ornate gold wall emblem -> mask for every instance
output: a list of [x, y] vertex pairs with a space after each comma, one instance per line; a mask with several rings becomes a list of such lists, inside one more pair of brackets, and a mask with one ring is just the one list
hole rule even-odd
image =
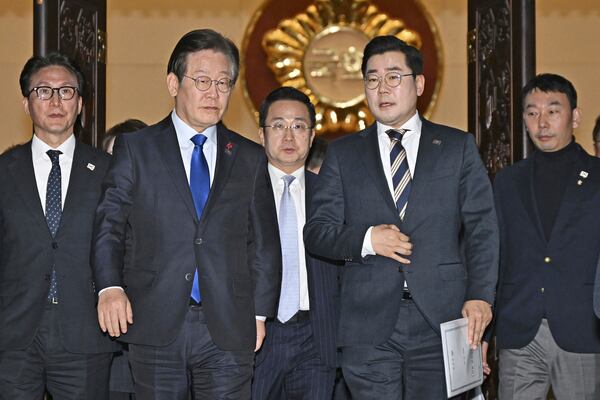
[[[402, 18], [384, 11], [374, 4], [377, 0], [323, 0], [290, 2], [288, 10], [281, 10], [281, 1], [276, 11], [274, 1], [267, 1], [254, 17], [246, 33], [242, 50], [242, 80], [247, 98], [253, 107], [257, 107], [268, 92], [278, 86], [290, 86], [295, 87], [307, 94], [315, 106], [317, 114], [317, 134], [337, 136], [366, 127], [373, 119], [366, 105], [361, 70], [362, 52], [367, 42], [373, 37], [379, 35], [394, 35], [424, 51], [426, 68], [431, 61], [424, 49], [435, 49], [433, 80], [426, 69], [427, 84], [432, 86], [426, 100], [427, 109], [420, 111], [426, 114], [430, 112], [439, 86], [439, 70], [440, 48], [434, 28], [422, 31], [422, 21], [426, 21], [428, 27], [435, 28], [425, 13], [421, 13], [421, 24], [416, 21], [414, 30]], [[257, 63], [261, 57], [270, 73], [268, 78], [262, 70], [263, 81], [255, 82], [259, 75], [248, 71], [260, 72]], [[404, 0], [408, 18], [423, 10], [409, 6], [419, 0]], [[256, 39], [260, 39], [260, 55], [256, 50]], [[394, 9], [400, 8], [397, 0]]]

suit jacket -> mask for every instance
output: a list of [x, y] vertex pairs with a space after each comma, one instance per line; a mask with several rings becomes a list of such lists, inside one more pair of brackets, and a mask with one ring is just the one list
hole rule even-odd
[[[595, 283], [594, 290], [594, 309], [596, 314], [599, 319], [600, 317], [600, 267], [597, 266]], [[600, 265], [600, 258], [598, 264]]]
[[256, 333], [255, 315], [274, 316], [279, 287], [281, 258], [275, 206], [266, 172], [266, 159], [262, 147], [219, 124], [217, 128], [217, 159], [214, 179], [202, 216], [198, 219], [183, 164], [174, 126], [170, 115], [156, 125], [117, 138], [112, 163], [104, 183], [104, 192], [97, 210], [93, 266], [98, 287], [123, 286], [133, 306], [134, 322], [121, 337], [124, 342], [162, 346], [174, 340], [188, 310], [194, 272], [198, 265], [200, 289], [207, 325], [213, 341], [223, 350], [246, 350], [254, 348]]
[[[600, 249], [600, 160], [589, 155], [578, 146], [578, 155], [570, 175], [549, 241], [545, 237], [538, 210], [533, 187], [533, 156], [503, 170], [495, 177], [494, 188], [501, 235], [501, 258], [495, 326], [498, 349], [524, 347], [533, 339], [543, 318], [547, 319], [554, 339], [562, 349], [572, 352], [600, 352], [600, 322], [593, 314], [593, 286]], [[581, 177], [581, 171], [587, 172], [587, 177]]]
[[[340, 293], [340, 320], [338, 330], [338, 346], [378, 345], [386, 341], [392, 333], [397, 320], [405, 278], [417, 306], [433, 328], [438, 331], [440, 323], [460, 317], [463, 304], [466, 300], [478, 299], [493, 303], [497, 275], [498, 245], [497, 223], [490, 183], [471, 134], [423, 120], [422, 130], [413, 181], [405, 219], [401, 221], [384, 174], [379, 149], [376, 125], [332, 143], [320, 172], [311, 206], [310, 218], [304, 231], [308, 251], [328, 258], [345, 260]], [[362, 245], [367, 228], [382, 224], [394, 224], [409, 237], [414, 247], [410, 265], [402, 265], [394, 260], [380, 256], [361, 257]]]
[[[0, 350], [23, 349], [32, 343], [47, 300], [51, 272], [54, 264], [58, 277], [59, 314], [62, 344], [71, 353], [96, 353], [114, 351], [117, 345], [99, 330], [96, 308], [97, 299], [90, 263], [90, 257], [94, 212], [100, 196], [102, 179], [108, 167], [110, 157], [105, 153], [77, 141], [74, 153], [69, 184], [59, 228], [54, 239], [50, 233], [41, 204], [36, 184], [32, 159], [31, 142], [18, 146], [0, 156], [0, 237], [0, 324], [2, 331], [0, 338]], [[93, 169], [87, 167], [94, 164]]]
[[[336, 356], [337, 352], [335, 340], [336, 336], [339, 302], [338, 273], [338, 266], [329, 260], [306, 253], [306, 263], [310, 310], [310, 318], [314, 341], [322, 361], [329, 366], [334, 368], [337, 364]], [[306, 205], [310, 204], [312, 194], [317, 178], [316, 174], [305, 170], [306, 198]], [[263, 348], [257, 356], [257, 363], [260, 363], [260, 359], [271, 350], [271, 336], [269, 332], [273, 321], [267, 320], [267, 334]]]

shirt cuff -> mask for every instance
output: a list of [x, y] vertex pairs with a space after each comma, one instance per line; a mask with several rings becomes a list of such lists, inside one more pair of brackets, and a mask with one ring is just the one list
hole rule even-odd
[[365, 257], [369, 255], [376, 255], [372, 245], [371, 236], [371, 235], [373, 227], [372, 225], [367, 231], [364, 238], [361, 253], [361, 257]]
[[266, 321], [266, 316], [257, 316], [259, 315], [255, 316], [256, 320], [260, 321], [264, 321], [262, 322]]
[[98, 292], [98, 296], [99, 296], [105, 291], [109, 289], [117, 288], [123, 291], [125, 290], [122, 287], [118, 286], [110, 286], [105, 288], [104, 288]]

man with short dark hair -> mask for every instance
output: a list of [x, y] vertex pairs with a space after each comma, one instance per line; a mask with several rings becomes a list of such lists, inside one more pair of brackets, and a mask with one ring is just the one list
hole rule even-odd
[[111, 353], [117, 346], [98, 328], [96, 320], [96, 293], [90, 263], [90, 253], [94, 213], [101, 191], [101, 183], [109, 163], [107, 154], [77, 140], [73, 132], [83, 101], [84, 78], [73, 62], [56, 52], [44, 57], [36, 56], [28, 60], [21, 73], [20, 82], [25, 112], [32, 119], [34, 134], [31, 141], [13, 148], [0, 156], [0, 267], [0, 391], [0, 397], [15, 400], [41, 399], [46, 389], [56, 399], [106, 399], [108, 395], [108, 375]]
[[302, 231], [306, 218], [306, 205], [309, 201], [317, 176], [305, 169], [306, 160], [315, 135], [315, 110], [307, 95], [291, 87], [282, 87], [274, 90], [266, 97], [260, 108], [259, 119], [260, 126], [259, 135], [268, 159], [268, 170], [277, 207], [282, 255], [282, 277], [277, 316], [267, 320], [267, 334], [263, 349], [257, 354], [252, 396], [254, 400], [283, 400], [288, 399], [331, 400], [335, 378], [336, 356], [335, 340], [337, 312], [337, 266], [308, 255], [304, 249]]
[[574, 141], [573, 130], [579, 126], [581, 112], [577, 105], [577, 94], [571, 82], [561, 76], [553, 74], [540, 74], [529, 81], [522, 90], [524, 123], [535, 148], [531, 156], [499, 172], [495, 179], [494, 186], [501, 238], [501, 257], [496, 306], [495, 327], [496, 341], [499, 352], [499, 398], [504, 399], [545, 399], [550, 385], [557, 399], [600, 399], [600, 323], [593, 311], [593, 286], [600, 250], [600, 161], [588, 154]]
[[490, 320], [497, 275], [498, 235], [491, 186], [472, 135], [449, 127], [435, 124], [420, 117], [416, 104], [424, 89], [423, 61], [420, 52], [394, 36], [380, 36], [372, 39], [365, 48], [362, 67], [367, 103], [377, 122], [364, 130], [331, 143], [317, 181], [304, 234], [308, 251], [332, 259], [345, 260], [341, 281], [338, 344], [341, 348], [341, 362], [345, 380], [354, 399], [447, 399], [439, 323], [468, 316], [468, 338], [473, 349], [479, 345], [483, 331]]
[[131, 134], [120, 135], [116, 138], [112, 163], [104, 183], [104, 192], [97, 211], [93, 267], [99, 290], [98, 316], [101, 329], [128, 343], [137, 399], [187, 400], [190, 388], [194, 399], [250, 399], [254, 352], [260, 348], [265, 335], [264, 318], [274, 316], [280, 280], [279, 267], [281, 263], [275, 206], [267, 175], [265, 154], [261, 146], [224, 127], [220, 122], [228, 106], [231, 91], [238, 76], [239, 53], [234, 44], [215, 31], [203, 29], [188, 32], [177, 43], [168, 64], [167, 87], [175, 102], [174, 111], [159, 123]]

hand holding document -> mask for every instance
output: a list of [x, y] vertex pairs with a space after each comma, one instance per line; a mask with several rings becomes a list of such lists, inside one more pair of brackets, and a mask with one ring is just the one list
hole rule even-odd
[[483, 381], [483, 371], [481, 345], [474, 350], [471, 349], [468, 342], [467, 321], [467, 317], [440, 324], [447, 391], [448, 398], [454, 396], [481, 385]]

